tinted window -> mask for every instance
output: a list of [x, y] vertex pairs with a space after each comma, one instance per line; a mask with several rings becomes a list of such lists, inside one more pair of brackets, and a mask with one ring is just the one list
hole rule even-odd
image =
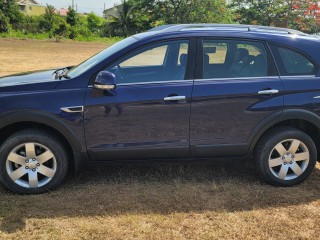
[[153, 66], [161, 66], [164, 64], [164, 60], [167, 52], [168, 46], [169, 45], [163, 45], [165, 46], [161, 46], [150, 49], [136, 55], [126, 60], [119, 64], [121, 68], [126, 67], [132, 67]]
[[268, 76], [268, 55], [263, 44], [262, 43], [242, 41], [220, 40], [204, 40], [203, 45], [203, 78], [211, 79], [212, 78], [231, 78], [254, 77], [261, 77]]
[[73, 78], [78, 76], [85, 72], [91, 68], [102, 62], [117, 52], [123, 49], [136, 42], [137, 41], [134, 37], [130, 37], [116, 43], [104, 50], [90, 58], [73, 68], [67, 73], [70, 78]]
[[106, 70], [113, 72], [116, 76], [117, 83], [132, 83], [151, 82], [181, 80], [185, 79], [186, 66], [187, 62], [189, 41], [185, 40], [180, 41], [172, 41], [153, 45], [139, 50], [123, 58], [108, 68]]
[[219, 42], [213, 41], [205, 41], [204, 44], [203, 48], [204, 54], [208, 55], [206, 57], [210, 64], [221, 64], [225, 63], [228, 47], [226, 43]]
[[291, 49], [273, 45], [271, 45], [271, 48], [275, 57], [280, 73], [281, 76], [307, 75], [314, 75], [315, 73], [316, 68], [315, 66], [307, 57], [300, 53]]

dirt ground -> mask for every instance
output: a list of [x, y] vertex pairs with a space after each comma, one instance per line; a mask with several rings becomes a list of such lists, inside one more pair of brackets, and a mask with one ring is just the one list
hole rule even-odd
[[[320, 169], [319, 164], [309, 179], [301, 185], [290, 188], [277, 188], [266, 184], [259, 179], [251, 161], [225, 164], [208, 164], [100, 167], [89, 166], [77, 176], [69, 176], [61, 188], [46, 194], [31, 196], [21, 196], [10, 193], [0, 185], [0, 239], [145, 239], [157, 239], [161, 240], [182, 239], [319, 239], [320, 205]], [[43, 41], [4, 40], [0, 38], [0, 75], [47, 68], [77, 64], [107, 46], [100, 43], [59, 43]]]
[[22, 72], [68, 66], [76, 65], [107, 47], [104, 43], [94, 43], [78, 42], [75, 44], [72, 42], [59, 43], [51, 41], [20, 40], [7, 39], [0, 39], [0, 76], [2, 76]]

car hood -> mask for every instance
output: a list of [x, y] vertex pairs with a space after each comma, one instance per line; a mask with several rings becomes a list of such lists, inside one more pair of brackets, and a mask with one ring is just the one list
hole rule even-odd
[[2, 77], [0, 77], [0, 87], [4, 87], [15, 86], [32, 84], [39, 83], [53, 82], [56, 81], [58, 85], [59, 79], [55, 79], [55, 75], [54, 72], [59, 69], [52, 69], [50, 70], [38, 71], [23, 73], [8, 76]]

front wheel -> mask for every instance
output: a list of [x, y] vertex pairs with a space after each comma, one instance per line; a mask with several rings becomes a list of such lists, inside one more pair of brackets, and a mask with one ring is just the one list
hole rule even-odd
[[14, 192], [22, 194], [36, 194], [45, 192], [58, 186], [66, 176], [68, 165], [66, 150], [57, 138], [46, 132], [37, 130], [27, 129], [16, 133], [11, 136], [4, 142], [0, 148], [0, 181], [5, 187]]
[[312, 139], [306, 133], [294, 128], [283, 127], [272, 130], [261, 138], [256, 147], [255, 152], [255, 159], [257, 167], [262, 177], [270, 184], [278, 186], [292, 186], [300, 183], [306, 179], [311, 173], [315, 167], [317, 156], [317, 149]]

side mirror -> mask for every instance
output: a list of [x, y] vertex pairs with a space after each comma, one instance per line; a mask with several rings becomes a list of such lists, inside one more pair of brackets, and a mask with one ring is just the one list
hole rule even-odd
[[116, 88], [116, 78], [114, 74], [108, 71], [102, 71], [100, 72], [99, 72], [95, 80], [94, 87], [95, 89], [106, 90], [115, 90]]

